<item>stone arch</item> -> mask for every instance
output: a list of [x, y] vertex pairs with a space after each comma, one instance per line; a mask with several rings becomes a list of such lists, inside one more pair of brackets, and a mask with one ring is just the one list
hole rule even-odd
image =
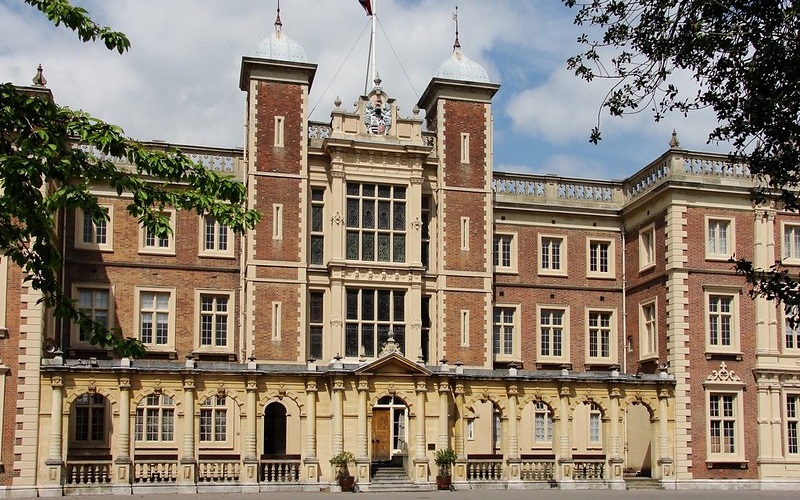
[[380, 399], [386, 396], [393, 396], [400, 399], [405, 405], [409, 413], [409, 417], [415, 416], [414, 410], [415, 406], [413, 399], [406, 391], [398, 391], [382, 390], [384, 391], [374, 392], [368, 403], [368, 410], [370, 414], [373, 408], [377, 405]]
[[559, 406], [559, 397], [552, 398], [544, 395], [538, 395], [527, 396], [521, 399], [518, 406], [518, 414], [520, 417], [527, 406], [532, 403], [541, 402], [547, 405], [550, 410], [553, 420], [557, 420], [560, 419]]
[[590, 392], [576, 395], [569, 404], [570, 414], [574, 414], [576, 408], [582, 404], [594, 404], [599, 408], [602, 415], [603, 420], [606, 420], [610, 418], [609, 400], [607, 395], [602, 395], [602, 396]]
[[301, 396], [293, 392], [289, 392], [277, 390], [269, 391], [258, 400], [256, 410], [257, 416], [263, 416], [265, 410], [268, 405], [274, 402], [280, 402], [290, 410], [290, 409], [287, 405], [288, 400], [292, 402], [298, 416], [305, 416], [305, 405], [302, 401]]
[[[136, 407], [148, 396], [152, 394], [157, 393], [158, 391], [151, 389], [146, 391], [138, 391], [136, 395], [131, 398], [131, 411], [134, 412]], [[169, 389], [161, 389], [161, 393], [168, 395], [173, 401], [176, 408], [176, 412], [180, 411], [179, 408], [182, 409], [183, 403], [180, 398], [178, 394], [173, 390]]]
[[629, 406], [636, 405], [641, 405], [648, 411], [651, 421], [656, 421], [659, 417], [658, 408], [658, 404], [650, 398], [637, 393], [637, 394], [626, 395], [622, 402], [623, 402], [621, 409], [626, 410]]
[[505, 418], [507, 415], [507, 410], [506, 405], [503, 400], [499, 397], [493, 394], [487, 394], [485, 393], [480, 395], [476, 395], [472, 397], [466, 402], [465, 407], [470, 411], [474, 412], [473, 408], [476, 403], [480, 401], [481, 402], [491, 401], [496, 408], [500, 411], [501, 418]]
[[119, 406], [118, 401], [114, 398], [113, 394], [104, 388], [99, 388], [91, 389], [84, 387], [76, 388], [68, 392], [64, 400], [64, 404], [62, 410], [62, 414], [66, 416], [69, 415], [71, 409], [76, 399], [84, 394], [89, 394], [96, 393], [105, 397], [111, 408], [111, 414], [115, 416], [119, 414]]

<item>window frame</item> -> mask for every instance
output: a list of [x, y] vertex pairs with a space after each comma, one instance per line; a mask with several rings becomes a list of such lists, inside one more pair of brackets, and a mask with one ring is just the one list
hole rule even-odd
[[[114, 295], [115, 285], [104, 283], [76, 282], [71, 285], [71, 296], [75, 301], [80, 310], [80, 290], [105, 290], [108, 294], [108, 306], [107, 310], [108, 318], [108, 328], [113, 330], [115, 315], [115, 302]], [[97, 346], [92, 346], [90, 339], [84, 340], [80, 340], [80, 328], [77, 322], [72, 321], [70, 325], [70, 347], [85, 348], [97, 348]]]
[[[99, 448], [104, 449], [110, 447], [110, 432], [107, 432], [111, 422], [110, 407], [108, 399], [105, 395], [95, 392], [84, 392], [77, 396], [70, 406], [70, 413], [69, 424], [70, 428], [69, 439], [70, 446], [75, 448], [90, 449], [95, 449]], [[101, 430], [102, 439], [97, 440], [91, 439], [91, 429], [93, 421], [95, 417], [91, 410], [96, 407], [91, 399], [99, 396], [103, 401], [102, 429]], [[88, 440], [78, 439], [78, 418], [79, 400], [86, 395], [89, 399], [86, 407], [88, 412], [88, 428], [87, 433], [90, 437]]]
[[[784, 401], [783, 408], [785, 413], [783, 415], [785, 443], [785, 449], [786, 455], [792, 458], [800, 457], [800, 391], [796, 388], [792, 388], [794, 392], [788, 392], [784, 394]], [[790, 411], [790, 400], [793, 400], [793, 416]]]
[[[588, 403], [583, 403], [587, 405], [587, 427], [586, 444], [587, 450], [592, 450], [603, 449], [604, 431], [604, 416], [603, 411], [599, 404], [592, 402]], [[597, 439], [593, 441], [593, 434], [592, 425], [593, 417], [597, 417]]]
[[[499, 362], [516, 362], [520, 361], [521, 340], [521, 331], [520, 304], [498, 303], [493, 305], [492, 318], [492, 331], [491, 352], [493, 360]], [[511, 353], [504, 353], [504, 347], [503, 332], [500, 333], [500, 352], [496, 353], [494, 347], [495, 332], [494, 331], [497, 324], [495, 321], [495, 314], [498, 309], [513, 311], [513, 318], [510, 324], [512, 328]], [[506, 326], [508, 323], [502, 322], [501, 325]]]
[[[800, 353], [800, 321], [792, 328], [789, 324], [788, 319], [788, 315], [785, 307], [782, 313], [783, 323], [782, 321], [781, 351], [787, 353], [796, 355]], [[787, 340], [791, 337], [792, 338], [793, 346], [789, 348]]]
[[[783, 264], [788, 265], [800, 265], [800, 241], [797, 241], [800, 236], [800, 224], [783, 221], [781, 224], [781, 237], [780, 241], [781, 247], [781, 259]], [[799, 235], [792, 239], [793, 243], [787, 246], [787, 232], [789, 230]], [[791, 253], [793, 255], [787, 255]]]
[[106, 237], [104, 243], [96, 243], [97, 233], [96, 221], [93, 222], [92, 229], [92, 243], [84, 241], [85, 232], [84, 221], [84, 211], [78, 207], [75, 211], [75, 235], [74, 246], [76, 249], [89, 250], [95, 250], [103, 252], [113, 252], [114, 228], [114, 206], [107, 204], [99, 204], [99, 206], [107, 211], [108, 219], [105, 221], [106, 225], [105, 229]]
[[[375, 182], [349, 181], [345, 183], [344, 259], [349, 262], [366, 262], [380, 265], [387, 264], [408, 264], [411, 257], [409, 250], [413, 234], [409, 229], [409, 205], [411, 201], [411, 190], [409, 185]], [[390, 210], [388, 224], [388, 228], [380, 228], [380, 209], [381, 203], [388, 203]], [[364, 227], [365, 205], [372, 204], [372, 227]], [[350, 207], [351, 201], [357, 201], [358, 207], [357, 223], [353, 226], [350, 219], [351, 215]], [[385, 261], [380, 258], [381, 246], [380, 242], [382, 237], [387, 239], [389, 257]], [[402, 206], [403, 221], [402, 228], [395, 228], [397, 209]], [[402, 257], [396, 251], [396, 245], [398, 241], [402, 241]], [[350, 186], [358, 186], [358, 195], [350, 193]], [[372, 258], [365, 258], [365, 251], [368, 247], [372, 254]], [[365, 194], [365, 186], [372, 186], [372, 194]], [[388, 196], [382, 196], [381, 189], [390, 189]], [[364, 244], [368, 235], [372, 238], [371, 245]], [[352, 250], [356, 251], [357, 255], [353, 257], [349, 256]], [[402, 197], [398, 194], [398, 190], [402, 190]], [[350, 245], [355, 242], [355, 246]]]
[[[613, 308], [586, 307], [585, 312], [585, 342], [586, 347], [585, 354], [585, 365], [592, 366], [608, 366], [617, 364], [618, 354], [618, 327], [617, 310]], [[590, 322], [591, 316], [594, 314], [606, 314], [610, 315], [608, 328], [609, 334], [609, 356], [599, 356], [590, 356], [591, 326]], [[602, 344], [598, 342], [598, 352], [602, 354]]]
[[[399, 346], [401, 351], [405, 352], [410, 328], [409, 311], [408, 302], [411, 296], [410, 290], [402, 288], [387, 288], [352, 286], [345, 288], [345, 316], [342, 336], [344, 354], [346, 358], [362, 358], [361, 350], [364, 346], [364, 357], [372, 359], [378, 358], [383, 347], [381, 343], [381, 327], [387, 327], [387, 338], [392, 337]], [[355, 325], [358, 344], [356, 353], [348, 352], [348, 329], [350, 325]], [[380, 311], [379, 302], [382, 293], [387, 293], [389, 302], [388, 319], [380, 319]], [[351, 292], [354, 292], [357, 300], [355, 313], [357, 317], [350, 317], [348, 308]], [[365, 316], [365, 291], [372, 294], [372, 311]], [[374, 351], [367, 350], [364, 341], [364, 332], [372, 336]], [[397, 304], [399, 299], [396, 294], [402, 294], [402, 318], [398, 318]], [[402, 330], [402, 339], [397, 339], [400, 335], [396, 332], [398, 328]], [[370, 326], [373, 332], [367, 332]]]
[[639, 271], [641, 272], [655, 267], [656, 263], [656, 242], [655, 223], [650, 223], [639, 230]]
[[[206, 353], [219, 353], [230, 354], [234, 353], [234, 335], [236, 331], [235, 318], [235, 290], [197, 288], [194, 294], [194, 348], [195, 352]], [[202, 318], [205, 312], [202, 308], [202, 304], [203, 297], [213, 296], [215, 299], [214, 304], [216, 309], [216, 297], [227, 297], [227, 321], [226, 344], [223, 346], [216, 346], [216, 321], [212, 321], [213, 326], [212, 337], [212, 345], [202, 345]], [[220, 315], [216, 310], [209, 314], [214, 318]]]
[[[321, 289], [310, 289], [308, 292], [308, 323], [307, 352], [309, 358], [320, 359], [324, 359], [325, 353], [325, 340], [326, 336], [325, 325], [325, 290]], [[318, 328], [320, 348], [319, 357], [315, 356], [312, 352], [312, 337], [315, 335], [314, 330]], [[315, 300], [314, 297], [318, 297], [321, 302], [320, 307], [321, 310], [319, 318], [314, 318], [312, 303]]]
[[[495, 273], [517, 273], [518, 269], [517, 264], [518, 260], [517, 245], [517, 234], [512, 232], [499, 232], [494, 234], [493, 238], [492, 257], [493, 269]], [[498, 251], [498, 244], [508, 239], [509, 262], [508, 265], [504, 265]]]
[[[616, 278], [616, 269], [615, 265], [616, 261], [615, 256], [615, 240], [612, 238], [587, 237], [586, 242], [586, 273], [589, 278], [608, 278], [612, 279]], [[608, 244], [607, 257], [607, 269], [605, 272], [597, 270], [593, 271], [591, 268], [592, 256], [592, 244]]]
[[[235, 247], [234, 232], [229, 226], [225, 225], [211, 215], [207, 214], [199, 217], [198, 255], [202, 257], [225, 258], [234, 258]], [[208, 218], [214, 220], [214, 249], [206, 249], [206, 227]], [[221, 224], [225, 226], [226, 249], [220, 251], [218, 248], [220, 244], [220, 229]]]
[[[564, 364], [570, 362], [570, 306], [541, 304], [537, 304], [536, 311], [536, 362], [539, 364]], [[562, 311], [562, 321], [561, 356], [546, 355], [542, 355], [542, 311]], [[551, 345], [550, 352], [552, 352], [552, 336], [550, 342]]]
[[[567, 268], [568, 264], [568, 240], [566, 235], [550, 234], [538, 234], [537, 237], [538, 240], [537, 267], [539, 275], [558, 276], [568, 276]], [[559, 250], [559, 266], [556, 270], [552, 266], [553, 257], [552, 256], [552, 250], [548, 250], [548, 267], [544, 266], [543, 258], [545, 253], [545, 241], [555, 241], [560, 241]]]
[[[704, 392], [705, 398], [706, 455], [706, 461], [713, 463], [745, 463], [745, 457], [744, 453], [745, 443], [743, 401], [743, 384], [729, 383], [706, 383]], [[721, 423], [726, 419], [733, 419], [734, 443], [734, 450], [731, 454], [722, 451], [716, 452], [712, 451], [712, 418], [719, 418]], [[734, 399], [732, 406], [734, 417], [715, 417], [711, 415], [711, 398], [716, 397], [723, 397], [731, 395]], [[724, 446], [721, 440], [720, 446]], [[722, 440], [722, 426], [721, 429], [721, 438]]]
[[[172, 444], [176, 444], [177, 416], [178, 414], [176, 400], [170, 395], [157, 392], [153, 392], [143, 397], [134, 408], [133, 439], [137, 448], [158, 447], [164, 446], [164, 443]], [[147, 420], [151, 411], [156, 411], [158, 422], [157, 427], [158, 439], [148, 439], [149, 433]], [[163, 439], [164, 431], [164, 419], [165, 413], [172, 413], [172, 422], [171, 439]], [[152, 396], [157, 396], [158, 400], [157, 404], [151, 404], [148, 399]], [[171, 401], [171, 405], [164, 403], [165, 396]]]
[[[722, 261], [728, 261], [735, 253], [736, 248], [735, 227], [735, 221], [734, 217], [719, 216], [711, 215], [705, 215], [704, 238], [705, 260]], [[724, 252], [719, 252], [716, 248], [712, 251], [709, 247], [709, 241], [711, 230], [711, 225], [717, 223], [723, 222], [727, 223], [726, 247]], [[715, 238], [715, 247], [719, 245], [719, 241]]]
[[[308, 263], [312, 266], [324, 266], [326, 261], [325, 250], [325, 200], [326, 188], [319, 186], [312, 186], [309, 190], [309, 246]], [[321, 241], [321, 248], [318, 263], [314, 250], [314, 241]], [[319, 213], [319, 225], [316, 227], [315, 214]]]
[[[741, 332], [741, 319], [740, 302], [739, 298], [742, 292], [741, 287], [729, 286], [703, 285], [704, 297], [704, 341], [706, 357], [716, 354], [721, 355], [734, 355], [738, 358], [742, 356], [740, 336]], [[712, 344], [711, 339], [711, 318], [710, 301], [711, 297], [727, 297], [731, 299], [730, 312], [730, 328], [731, 346], [726, 346], [719, 344]], [[718, 311], [717, 314], [722, 315], [723, 311]]]
[[[135, 286], [134, 291], [134, 330], [136, 333], [136, 338], [141, 340], [142, 313], [143, 315], [142, 304], [141, 297], [143, 293], [163, 294], [165, 293], [169, 295], [168, 304], [168, 325], [167, 340], [166, 344], [157, 344], [153, 342], [146, 343], [142, 342], [150, 352], [175, 352], [176, 332], [175, 326], [176, 320], [176, 289], [172, 287], [145, 287]], [[153, 334], [153, 340], [155, 340], [155, 328]], [[154, 309], [153, 312], [157, 312], [160, 310]]]
[[159, 238], [154, 234], [153, 236], [156, 241], [156, 245], [152, 246], [147, 244], [148, 234], [148, 229], [142, 224], [139, 225], [138, 247], [138, 254], [166, 255], [175, 255], [176, 221], [176, 211], [173, 209], [166, 209], [159, 212], [163, 215], [167, 216], [170, 220], [170, 225], [171, 231], [167, 237], [167, 247], [162, 247], [158, 245]]
[[[237, 430], [235, 426], [236, 422], [235, 407], [232, 403], [233, 399], [224, 392], [212, 393], [203, 398], [198, 400], [198, 409], [196, 427], [196, 441], [200, 449], [230, 449], [234, 448], [234, 441]], [[219, 411], [223, 411], [225, 415], [225, 439], [217, 439], [216, 432], [216, 416]], [[211, 418], [211, 431], [212, 439], [208, 440], [203, 440], [203, 413], [210, 410]], [[210, 400], [214, 400], [213, 404], [205, 407], [204, 403]], [[219, 398], [224, 398], [224, 405], [218, 405]]]
[[[639, 361], [647, 361], [659, 358], [658, 333], [658, 325], [659, 321], [658, 314], [658, 300], [656, 296], [652, 298], [639, 303]], [[647, 327], [648, 320], [644, 310], [651, 307], [653, 313], [652, 320], [652, 331]], [[645, 350], [645, 347], [652, 342], [652, 349]]]
[[[535, 400], [531, 402], [531, 422], [532, 426], [531, 435], [531, 439], [532, 449], [553, 449], [553, 444], [554, 427], [553, 422], [553, 410], [545, 401]], [[545, 440], [539, 442], [537, 434], [537, 420], [540, 415], [544, 415], [544, 436]]]

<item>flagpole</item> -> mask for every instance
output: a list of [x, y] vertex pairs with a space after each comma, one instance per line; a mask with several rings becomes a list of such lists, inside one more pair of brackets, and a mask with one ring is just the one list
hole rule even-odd
[[368, 85], [374, 85], [374, 81], [377, 79], [376, 58], [376, 37], [377, 15], [377, 0], [372, 0], [371, 40], [370, 44], [371, 48], [371, 53], [370, 57], [371, 61], [371, 82], [368, 82]]

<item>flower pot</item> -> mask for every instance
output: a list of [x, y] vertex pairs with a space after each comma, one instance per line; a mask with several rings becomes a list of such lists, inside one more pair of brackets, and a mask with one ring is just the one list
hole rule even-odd
[[436, 480], [437, 490], [450, 490], [451, 486], [451, 475], [445, 476], [437, 476]]
[[355, 477], [351, 475], [346, 476], [341, 476], [339, 479], [339, 485], [343, 491], [347, 491], [352, 492], [354, 491]]

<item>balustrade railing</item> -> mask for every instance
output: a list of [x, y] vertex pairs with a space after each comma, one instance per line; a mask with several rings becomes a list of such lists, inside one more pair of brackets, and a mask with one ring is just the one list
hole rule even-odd
[[552, 481], [555, 476], [555, 459], [523, 459], [520, 464], [520, 476], [523, 481]]
[[112, 463], [110, 460], [106, 461], [86, 460], [68, 460], [66, 464], [66, 480], [67, 484], [80, 485], [97, 485], [111, 483], [111, 469]]
[[604, 479], [605, 465], [605, 459], [582, 459], [573, 461], [572, 476], [573, 480], [600, 480]]
[[134, 462], [133, 483], [176, 483], [178, 474], [178, 460], [165, 460], [161, 461], [153, 460], [138, 462]]
[[504, 479], [503, 474], [503, 458], [496, 459], [468, 459], [467, 466], [467, 477], [468, 481], [473, 481], [477, 482], [486, 481], [500, 481]]
[[260, 462], [260, 470], [259, 481], [265, 483], [294, 483], [299, 482], [300, 476], [301, 460], [274, 460], [262, 459]]
[[241, 471], [241, 464], [239, 460], [231, 459], [220, 459], [218, 460], [200, 460], [198, 463], [198, 483], [214, 483], [239, 482]]

